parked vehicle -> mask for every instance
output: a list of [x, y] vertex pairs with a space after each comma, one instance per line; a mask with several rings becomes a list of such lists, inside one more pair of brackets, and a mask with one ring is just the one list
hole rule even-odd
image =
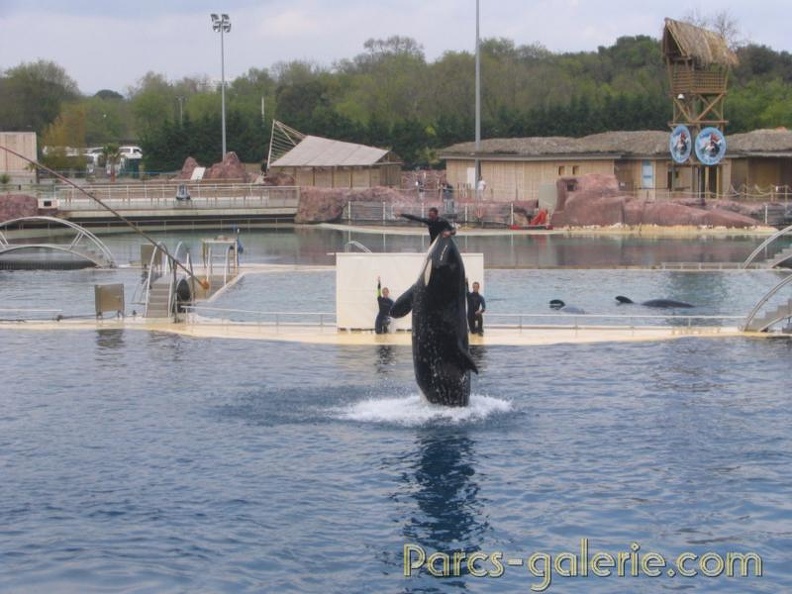
[[139, 146], [131, 145], [123, 145], [119, 147], [119, 152], [122, 158], [127, 159], [141, 159], [143, 155], [143, 151]]
[[91, 147], [84, 150], [84, 155], [87, 160], [87, 166], [92, 170], [99, 165], [103, 155], [103, 147]]

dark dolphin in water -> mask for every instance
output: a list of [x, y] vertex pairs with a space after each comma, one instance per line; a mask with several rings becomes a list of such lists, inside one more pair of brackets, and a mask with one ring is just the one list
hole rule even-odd
[[558, 299], [554, 299], [549, 302], [550, 308], [559, 311], [566, 313], [575, 314], [585, 314], [586, 312], [581, 308], [572, 305], [568, 305], [562, 300]]
[[[664, 308], [668, 309], [673, 308], [690, 308], [695, 307], [694, 305], [684, 302], [668, 299], [652, 299], [639, 304], [647, 307], [660, 308]], [[618, 296], [615, 298], [619, 303], [620, 305], [625, 304], [635, 304], [632, 300], [623, 296]]]
[[470, 371], [479, 372], [469, 350], [466, 308], [465, 273], [462, 258], [452, 237], [445, 237], [441, 235], [430, 246], [424, 266], [416, 283], [396, 300], [389, 315], [397, 319], [412, 312], [412, 337], [413, 357], [416, 380], [421, 391], [430, 403], [448, 406], [468, 406], [470, 393]]

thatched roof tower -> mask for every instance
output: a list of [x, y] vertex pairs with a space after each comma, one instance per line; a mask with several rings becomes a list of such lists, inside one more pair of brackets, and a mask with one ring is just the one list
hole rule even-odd
[[[683, 22], [666, 18], [662, 41], [662, 47], [667, 67], [674, 112], [670, 126], [676, 130], [681, 124], [689, 129], [683, 136], [692, 135], [697, 150], [689, 153], [691, 157], [679, 156], [687, 161], [682, 166], [692, 166], [694, 170], [694, 191], [699, 193], [703, 202], [706, 194], [720, 191], [722, 184], [722, 172], [719, 163], [725, 151], [723, 140], [723, 130], [727, 121], [724, 116], [724, 102], [727, 91], [727, 81], [730, 68], [738, 64], [738, 59], [723, 37], [714, 32]], [[711, 142], [715, 150], [713, 155], [700, 150]]]
[[730, 69], [738, 64], [738, 59], [723, 37], [714, 32], [686, 23], [666, 18], [662, 41], [662, 47], [669, 76], [671, 97], [674, 105], [674, 120], [670, 125], [685, 124], [697, 130], [707, 126], [714, 126], [721, 129], [725, 124], [723, 105], [727, 89], [728, 74]]

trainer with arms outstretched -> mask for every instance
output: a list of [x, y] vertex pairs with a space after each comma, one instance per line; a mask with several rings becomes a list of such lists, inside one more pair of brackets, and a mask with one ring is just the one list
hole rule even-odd
[[414, 221], [419, 222], [427, 225], [432, 243], [438, 235], [442, 233], [449, 235], [454, 235], [456, 231], [452, 224], [446, 219], [439, 217], [439, 211], [435, 206], [428, 209], [428, 217], [421, 217], [414, 215], [403, 213], [398, 216]]

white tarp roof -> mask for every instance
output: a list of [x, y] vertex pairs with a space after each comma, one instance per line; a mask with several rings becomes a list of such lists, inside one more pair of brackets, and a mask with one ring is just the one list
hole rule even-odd
[[376, 164], [390, 151], [358, 144], [333, 140], [312, 136], [305, 136], [295, 147], [275, 161], [269, 167], [305, 167], [364, 166]]

